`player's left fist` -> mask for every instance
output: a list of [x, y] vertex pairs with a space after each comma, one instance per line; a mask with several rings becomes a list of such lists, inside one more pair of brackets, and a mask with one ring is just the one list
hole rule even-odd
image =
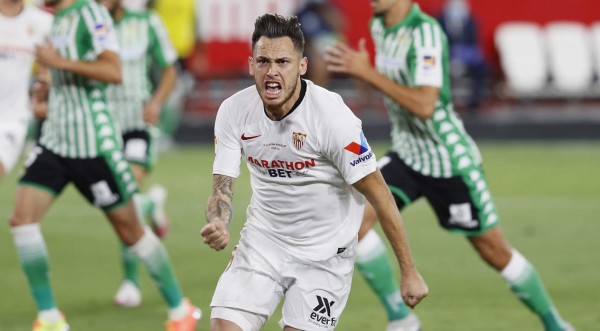
[[404, 301], [409, 307], [414, 308], [422, 299], [428, 295], [429, 291], [428, 287], [424, 280], [418, 272], [415, 269], [413, 272], [402, 273], [401, 284], [401, 293]]

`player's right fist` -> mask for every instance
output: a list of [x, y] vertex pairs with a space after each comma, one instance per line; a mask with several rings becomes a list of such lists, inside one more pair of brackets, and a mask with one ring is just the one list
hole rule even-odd
[[204, 239], [204, 243], [208, 245], [215, 250], [219, 251], [225, 248], [229, 242], [230, 238], [230, 234], [224, 221], [218, 220], [213, 220], [204, 226], [201, 230], [201, 234]]

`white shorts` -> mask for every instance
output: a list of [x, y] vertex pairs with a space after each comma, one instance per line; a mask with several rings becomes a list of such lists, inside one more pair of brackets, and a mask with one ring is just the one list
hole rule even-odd
[[309, 261], [292, 255], [256, 230], [246, 227], [242, 232], [241, 240], [232, 253], [232, 259], [219, 280], [210, 307], [224, 307], [233, 308], [260, 315], [271, 316], [283, 297], [284, 301], [281, 324], [303, 330], [333, 330], [336, 326], [349, 296], [356, 253], [356, 240], [345, 251], [324, 261]]
[[27, 121], [11, 121], [0, 123], [0, 162], [3, 165], [5, 174], [8, 174], [13, 168], [20, 156], [24, 143], [28, 127]]

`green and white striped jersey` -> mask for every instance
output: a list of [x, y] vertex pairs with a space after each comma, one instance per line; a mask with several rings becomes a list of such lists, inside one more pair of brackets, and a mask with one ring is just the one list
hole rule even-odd
[[[67, 71], [51, 68], [51, 87], [48, 106], [48, 115], [43, 127], [39, 143], [60, 156], [71, 158], [90, 158], [108, 154], [122, 147], [120, 132], [116, 126], [112, 113], [108, 110], [104, 93], [106, 84]], [[75, 61], [93, 61], [104, 51], [118, 52], [118, 44], [114, 33], [112, 20], [107, 10], [95, 1], [78, 0], [70, 6], [56, 13], [50, 35], [52, 44], [60, 56]]]
[[143, 120], [143, 109], [145, 104], [151, 96], [152, 86], [150, 79], [150, 72], [151, 66], [157, 66], [162, 69], [176, 62], [177, 54], [170, 40], [166, 29], [156, 13], [149, 11], [143, 11], [137, 12], [126, 10], [123, 17], [114, 23], [120, 48], [120, 56], [123, 73], [123, 80], [121, 85], [109, 85], [106, 92], [110, 110], [114, 113], [120, 128], [124, 132], [136, 129], [145, 129], [146, 125]]
[[407, 165], [424, 175], [435, 177], [449, 177], [465, 173], [474, 166], [480, 165], [481, 159], [478, 149], [464, 128], [462, 122], [453, 109], [450, 92], [448, 48], [447, 38], [438, 22], [430, 16], [422, 12], [417, 4], [413, 4], [410, 12], [403, 20], [391, 27], [385, 27], [382, 17], [375, 16], [371, 22], [371, 33], [374, 41], [376, 57], [375, 61], [378, 71], [400, 84], [413, 87], [420, 86], [433, 86], [439, 88], [440, 92], [435, 111], [430, 119], [423, 120], [404, 109], [390, 98], [385, 96], [385, 103], [389, 113], [391, 125], [392, 148]]

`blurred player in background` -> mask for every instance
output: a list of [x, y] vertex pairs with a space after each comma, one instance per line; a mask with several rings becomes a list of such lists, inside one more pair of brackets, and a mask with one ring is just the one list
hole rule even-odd
[[220, 278], [212, 300], [211, 330], [259, 330], [284, 298], [283, 319], [279, 322], [285, 330], [334, 330], [349, 296], [357, 242], [357, 235], [366, 198], [373, 206], [394, 249], [402, 271], [402, 293], [409, 306], [415, 306], [429, 291], [414, 265], [400, 215], [377, 167], [375, 157], [362, 133], [361, 122], [344, 103], [340, 96], [301, 78], [306, 73], [308, 60], [303, 56], [304, 40], [297, 17], [284, 18], [278, 15], [266, 14], [257, 18], [252, 39], [252, 55], [248, 60], [250, 73], [256, 84], [241, 91], [223, 102], [218, 112], [215, 125], [216, 154], [213, 169], [213, 190], [206, 207], [207, 224], [201, 231], [205, 243], [217, 251], [225, 248], [230, 240], [228, 229], [231, 220], [234, 179], [239, 176], [241, 159], [246, 160], [250, 171], [253, 193], [239, 244], [234, 249], [231, 262]]
[[479, 30], [475, 18], [471, 12], [469, 4], [467, 0], [446, 0], [443, 11], [437, 18], [448, 39], [449, 49], [450, 77], [455, 81], [463, 80], [467, 77], [470, 81], [468, 85], [470, 90], [467, 105], [467, 114], [471, 115], [475, 115], [481, 103], [486, 85], [488, 71], [488, 67], [481, 47], [479, 41]]
[[337, 40], [343, 40], [343, 31], [346, 23], [344, 13], [328, 0], [307, 0], [297, 15], [301, 25], [301, 28], [306, 39], [306, 50], [307, 56], [310, 60], [310, 68], [307, 72], [307, 78], [318, 85], [326, 88], [329, 86], [331, 73], [326, 70], [326, 64], [324, 57], [327, 47]]
[[[372, 0], [371, 4], [375, 16], [371, 22], [371, 32], [375, 45], [376, 69], [371, 64], [365, 42], [361, 40], [358, 51], [339, 43], [328, 52], [329, 70], [336, 73], [346, 73], [365, 81], [384, 94], [392, 126], [392, 150], [380, 160], [381, 171], [395, 198], [397, 206], [401, 210], [421, 197], [426, 197], [436, 213], [441, 226], [453, 232], [464, 234], [483, 260], [500, 273], [516, 296], [538, 315], [546, 330], [573, 330], [557, 312], [537, 272], [527, 259], [508, 244], [498, 225], [499, 219], [489, 191], [479, 152], [453, 108], [450, 95], [447, 39], [437, 21], [421, 11], [418, 5], [409, 0]], [[390, 320], [387, 330], [419, 330], [420, 321], [402, 302], [390, 268], [385, 246], [372, 227], [378, 218], [372, 207], [367, 204], [361, 230], [357, 261], [359, 269], [385, 306]]]
[[11, 171], [18, 159], [24, 144], [31, 114], [29, 98], [29, 86], [32, 75], [35, 45], [43, 43], [45, 38], [49, 35], [52, 22], [52, 15], [33, 6], [25, 5], [22, 0], [0, 0], [0, 180]]
[[[108, 107], [114, 114], [123, 136], [124, 156], [131, 166], [136, 181], [139, 187], [155, 164], [157, 157], [156, 139], [159, 133], [155, 126], [159, 122], [161, 108], [175, 85], [177, 74], [174, 64], [177, 56], [166, 31], [158, 16], [150, 11], [131, 11], [124, 8], [120, 0], [102, 0], [101, 2], [109, 11], [114, 21], [123, 73], [121, 84], [108, 86], [106, 92]], [[134, 196], [142, 218], [150, 220], [153, 229], [160, 239], [166, 235], [169, 224], [164, 208], [166, 191], [162, 186], [153, 185], [146, 194], [141, 193]], [[122, 245], [122, 259], [125, 278], [114, 299], [118, 305], [129, 307], [138, 306], [141, 302], [141, 293], [139, 289], [139, 260], [135, 254]], [[150, 67], [157, 67], [163, 70], [154, 92], [150, 79]]]
[[176, 65], [178, 73], [176, 84], [161, 113], [161, 119], [158, 127], [162, 133], [160, 141], [161, 149], [169, 149], [175, 142], [174, 137], [179, 127], [181, 116], [184, 110], [184, 105], [187, 95], [193, 91], [195, 86], [195, 80], [192, 74], [188, 72], [186, 65], [187, 61], [192, 54], [196, 43], [196, 6], [199, 2], [195, 0], [150, 0], [148, 3], [149, 7], [155, 10], [161, 18], [168, 32], [171, 41], [177, 52], [178, 59]]
[[[111, 17], [105, 8], [94, 1], [82, 0], [47, 0], [46, 4], [53, 6], [55, 13], [49, 44], [35, 47], [36, 61], [50, 69], [51, 83], [47, 116], [38, 145], [34, 148], [26, 162], [26, 171], [20, 181], [10, 225], [18, 255], [38, 309], [38, 315], [33, 327], [33, 331], [63, 331], [69, 329], [64, 315], [59, 311], [50, 285], [48, 253], [39, 222], [55, 199], [71, 181], [89, 202], [102, 209], [122, 242], [144, 262], [169, 307], [167, 331], [190, 331], [195, 329], [200, 313], [182, 294], [165, 248], [153, 232], [142, 226], [138, 219], [132, 197], [138, 191], [135, 179], [123, 154], [121, 135], [112, 113], [107, 107], [105, 93], [106, 83], [120, 84], [122, 75], [118, 52], [118, 45]], [[81, 226], [88, 220], [83, 219]]]

